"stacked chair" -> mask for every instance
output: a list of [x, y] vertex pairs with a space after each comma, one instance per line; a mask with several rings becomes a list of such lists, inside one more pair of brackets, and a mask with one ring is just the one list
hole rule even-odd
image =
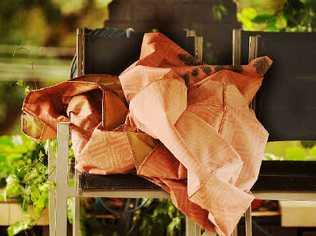
[[[233, 66], [237, 67], [258, 56], [263, 55], [270, 56], [275, 63], [265, 77], [262, 87], [252, 103], [252, 107], [255, 111], [258, 118], [270, 133], [270, 141], [303, 140], [316, 140], [316, 71], [313, 60], [316, 56], [316, 33], [282, 33], [246, 32], [238, 29], [233, 31]], [[142, 178], [132, 174], [123, 175], [95, 175], [75, 172], [75, 187], [68, 187], [69, 170], [68, 161], [69, 135], [69, 123], [59, 123], [57, 130], [57, 153], [51, 151], [49, 155], [49, 167], [53, 174], [50, 179], [56, 182], [56, 188], [50, 192], [50, 235], [67, 236], [67, 198], [75, 197], [75, 204], [73, 228], [73, 235], [80, 236], [80, 197], [155, 198], [168, 198], [167, 194], [157, 186]], [[76, 53], [71, 70], [71, 78], [88, 74], [118, 74], [122, 71], [139, 57], [143, 33], [135, 32], [131, 29], [122, 30], [105, 28], [96, 30], [78, 29]], [[259, 178], [252, 190], [257, 198], [271, 200], [291, 200], [316, 201], [316, 162], [263, 161]], [[191, 29], [177, 32], [162, 32], [201, 61], [203, 57], [203, 37], [198, 36]], [[190, 220], [186, 218], [186, 236], [197, 236], [202, 234], [202, 229]], [[252, 227], [251, 208], [245, 213], [246, 231], [247, 236], [252, 235]], [[240, 233], [237, 228], [233, 235]]]
[[[316, 69], [313, 61], [316, 55], [316, 33], [271, 32], [252, 32], [242, 31], [238, 29], [233, 31], [233, 64], [236, 66], [247, 63], [247, 61], [259, 56], [267, 55], [272, 58], [273, 62], [272, 66], [266, 75], [261, 87], [252, 103], [252, 107], [254, 110], [258, 119], [270, 133], [269, 141], [316, 140], [316, 95], [315, 91], [316, 87]], [[316, 162], [312, 161], [305, 162], [297, 161], [264, 161], [261, 168], [258, 180], [252, 189], [257, 199], [276, 200], [316, 201]], [[252, 235], [251, 211], [246, 212], [246, 235]]]

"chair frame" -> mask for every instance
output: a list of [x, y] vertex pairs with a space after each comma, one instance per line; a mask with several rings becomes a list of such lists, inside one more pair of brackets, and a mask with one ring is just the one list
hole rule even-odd
[[[307, 190], [303, 192], [295, 191], [257, 191], [253, 193], [257, 199], [272, 200], [305, 201], [316, 201], [316, 192], [314, 191], [310, 192]], [[241, 65], [241, 35], [242, 29], [233, 29], [233, 66], [237, 67]], [[260, 39], [260, 35], [249, 36], [249, 45], [248, 50], [249, 48], [248, 61], [249, 61], [257, 57], [258, 53], [258, 43]], [[251, 207], [246, 211], [245, 216], [246, 236], [252, 236], [252, 222]], [[252, 108], [255, 109], [254, 101], [251, 105]]]
[[[69, 169], [68, 164], [68, 156], [70, 133], [69, 122], [60, 122], [57, 127], [57, 150], [56, 154], [51, 148], [49, 151], [49, 163], [50, 181], [51, 181], [56, 183], [56, 187], [50, 191], [49, 204], [50, 213], [49, 217], [50, 223], [50, 235], [59, 236], [67, 236], [67, 216], [66, 211], [68, 198], [74, 198], [75, 208], [73, 212], [73, 236], [80, 236], [80, 198], [85, 197], [123, 198], [153, 198], [164, 199], [169, 198], [168, 194], [162, 190], [142, 190], [144, 189], [126, 190], [86, 191], [82, 191], [79, 186], [79, 174], [75, 169], [75, 186], [73, 187], [68, 186]], [[77, 58], [76, 65], [77, 71], [76, 76], [83, 76], [85, 73], [85, 28], [77, 28], [76, 51]], [[186, 37], [194, 37], [195, 56], [198, 60], [202, 60], [203, 46], [203, 37], [196, 35], [195, 31], [191, 30], [186, 30]], [[191, 220], [186, 217], [186, 236], [194, 236], [201, 235], [201, 228]]]
[[76, 61], [77, 69], [77, 77], [85, 74], [85, 36], [85, 28], [78, 28], [76, 32], [77, 32], [76, 37], [76, 47], [77, 63]]
[[[49, 165], [50, 181], [56, 183], [56, 187], [50, 191], [49, 202], [49, 214], [50, 236], [67, 236], [67, 198], [74, 198], [75, 208], [73, 212], [73, 236], [80, 236], [80, 197], [131, 198], [168, 198], [168, 194], [162, 190], [148, 190], [136, 189], [132, 191], [115, 190], [97, 191], [83, 191], [79, 186], [79, 173], [75, 170], [75, 187], [68, 186], [68, 175], [69, 171], [68, 162], [68, 156], [70, 133], [69, 123], [63, 122], [58, 124], [57, 129], [57, 150], [56, 154], [50, 147], [49, 154]], [[310, 192], [306, 191], [302, 192], [292, 191], [258, 191], [254, 192], [255, 198], [269, 200], [284, 200], [307, 201], [316, 201], [316, 192]], [[84, 70], [85, 66], [84, 56], [85, 40], [84, 29], [77, 29], [77, 44], [76, 48], [77, 60], [77, 76], [81, 76], [85, 74]], [[238, 67], [241, 62], [241, 30], [236, 28], [233, 32], [233, 66]], [[195, 55], [198, 59], [202, 59], [203, 47], [203, 37], [196, 36], [194, 31], [187, 30], [187, 37], [195, 37]], [[199, 226], [190, 219], [186, 218], [186, 236], [201, 236], [202, 230]], [[258, 51], [258, 44], [259, 36], [249, 36], [249, 60], [256, 58]], [[249, 208], [245, 214], [246, 236], [252, 236], [252, 223], [251, 208]], [[238, 232], [237, 227], [232, 235], [237, 236]], [[204, 232], [204, 236], [212, 234]]]

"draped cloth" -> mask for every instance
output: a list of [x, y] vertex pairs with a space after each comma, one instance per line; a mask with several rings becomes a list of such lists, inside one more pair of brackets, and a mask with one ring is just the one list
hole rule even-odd
[[176, 207], [208, 231], [215, 231], [220, 235], [230, 235], [241, 217], [254, 198], [250, 191], [257, 178], [264, 153], [264, 148], [268, 138], [268, 133], [256, 118], [249, 105], [261, 85], [265, 73], [273, 62], [267, 57], [256, 58], [246, 65], [235, 68], [228, 66], [219, 66], [200, 64], [188, 53], [161, 33], [148, 33], [144, 35], [140, 58], [117, 77], [109, 75], [87, 75], [46, 88], [30, 92], [26, 97], [23, 106], [22, 130], [28, 135], [39, 140], [55, 137], [57, 122], [69, 121], [71, 125], [71, 134], [73, 147], [77, 162], [76, 168], [83, 172], [98, 174], [106, 174], [135, 172], [156, 184], [169, 193], [172, 201]]

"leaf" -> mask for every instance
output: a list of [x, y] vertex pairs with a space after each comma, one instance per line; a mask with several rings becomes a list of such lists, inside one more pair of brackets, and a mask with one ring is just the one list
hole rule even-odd
[[9, 226], [7, 230], [8, 234], [8, 236], [13, 236], [25, 230], [30, 228], [32, 226], [33, 222], [31, 218], [28, 217], [24, 219], [13, 224]]
[[172, 236], [176, 235], [177, 232], [181, 230], [181, 218], [179, 217], [174, 217], [169, 225], [168, 224], [167, 230], [168, 236]]
[[315, 146], [316, 142], [314, 141], [301, 141], [301, 145], [305, 148], [313, 148], [311, 147]]
[[266, 23], [272, 20], [271, 19], [271, 18], [275, 18], [275, 16], [274, 15], [264, 14], [262, 15], [258, 15], [252, 19], [252, 22], [257, 23]]
[[69, 221], [70, 224], [73, 224], [73, 218], [74, 214], [75, 206], [74, 198], [68, 198], [67, 201], [67, 217]]
[[171, 218], [173, 218], [176, 212], [176, 208], [171, 204], [169, 204], [168, 209], [167, 213], [168, 211], [168, 216]]
[[18, 179], [15, 175], [11, 175], [7, 177], [6, 181], [7, 185], [6, 184], [5, 191], [6, 197], [11, 198], [17, 197], [23, 194], [23, 188], [20, 184]]
[[142, 201], [141, 205], [142, 204], [143, 204], [143, 208], [147, 208], [150, 207], [151, 203], [152, 204], [154, 200], [153, 198], [143, 198]]
[[287, 27], [287, 21], [284, 15], [282, 14], [278, 16], [276, 20], [276, 27], [279, 29], [283, 29]]
[[6, 176], [6, 185], [0, 199], [15, 198], [21, 203], [22, 209], [28, 212], [27, 218], [10, 226], [8, 233], [12, 235], [31, 227], [40, 217], [43, 211], [48, 205], [48, 193], [50, 186], [54, 186], [48, 181], [48, 170], [47, 163], [48, 157], [43, 144], [34, 142], [23, 136], [2, 136], [0, 139], [0, 176]]
[[249, 7], [248, 8], [244, 8], [241, 12], [241, 15], [246, 18], [249, 19], [253, 20], [257, 15], [257, 13], [256, 9]]
[[228, 12], [226, 8], [223, 4], [217, 4], [212, 7], [212, 15], [214, 19], [214, 20], [219, 21], [221, 21], [222, 20], [224, 16], [228, 14]]

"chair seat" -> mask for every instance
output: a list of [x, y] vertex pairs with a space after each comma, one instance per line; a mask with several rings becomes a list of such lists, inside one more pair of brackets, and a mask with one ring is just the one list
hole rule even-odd
[[82, 191], [100, 191], [129, 190], [161, 190], [158, 186], [145, 179], [134, 174], [124, 174], [106, 175], [84, 174], [79, 175], [79, 185]]
[[263, 161], [258, 179], [252, 190], [255, 192], [262, 191], [274, 191], [307, 192], [316, 192], [316, 161]]
[[[274, 191], [309, 192], [316, 192], [316, 161], [264, 161], [262, 165], [258, 180], [251, 191]], [[85, 174], [81, 174], [79, 180], [80, 184], [79, 185], [82, 191], [95, 191], [136, 190], [159, 190], [159, 187], [147, 180], [134, 174], [99, 175]]]

